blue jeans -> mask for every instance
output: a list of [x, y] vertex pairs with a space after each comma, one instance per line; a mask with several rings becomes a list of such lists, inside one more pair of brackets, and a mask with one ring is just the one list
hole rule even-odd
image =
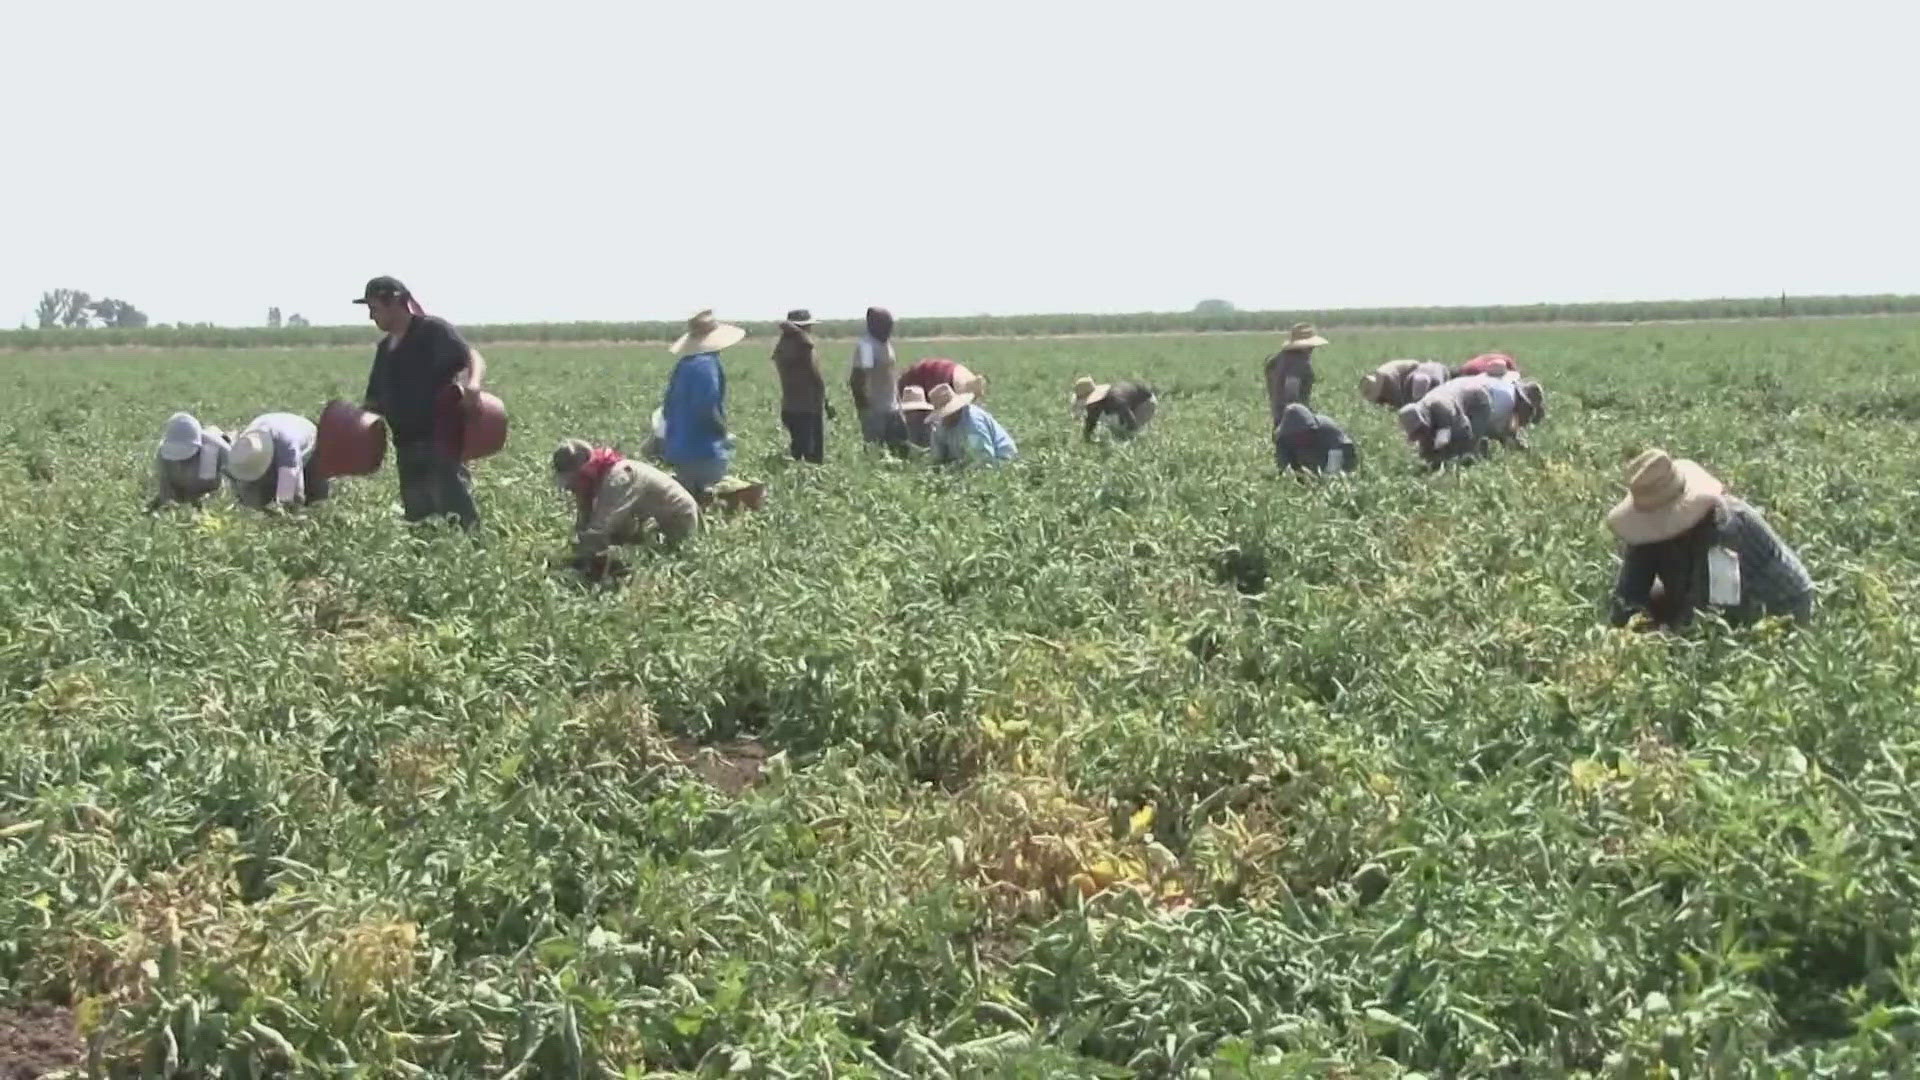
[[472, 495], [470, 475], [464, 463], [447, 454], [432, 442], [423, 442], [395, 446], [404, 518], [411, 523], [432, 517], [450, 515], [456, 517], [463, 528], [471, 531], [480, 523]]

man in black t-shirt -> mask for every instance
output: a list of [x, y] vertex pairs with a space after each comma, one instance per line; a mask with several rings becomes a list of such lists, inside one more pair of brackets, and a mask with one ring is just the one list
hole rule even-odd
[[353, 302], [367, 305], [371, 321], [387, 335], [378, 344], [365, 395], [365, 408], [385, 417], [396, 455], [404, 514], [409, 522], [451, 513], [470, 531], [479, 524], [469, 474], [455, 448], [436, 438], [436, 417], [450, 405], [457, 407], [469, 392], [479, 391], [485, 365], [452, 325], [437, 317], [426, 315], [400, 280], [382, 275], [367, 282], [363, 297]]

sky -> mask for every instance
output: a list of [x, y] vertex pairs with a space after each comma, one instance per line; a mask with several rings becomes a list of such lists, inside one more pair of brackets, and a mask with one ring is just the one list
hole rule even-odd
[[0, 98], [13, 106], [12, 152], [1, 169], [0, 321], [27, 320], [42, 290], [63, 286], [131, 301], [157, 320], [259, 325], [271, 305], [325, 324], [364, 318], [349, 302], [372, 274], [401, 276], [431, 311], [459, 322], [677, 319], [709, 306], [725, 317], [764, 320], [800, 305], [839, 318], [879, 303], [902, 315], [1185, 310], [1206, 297], [1260, 309], [1920, 292], [1912, 49], [1920, 7], [1910, 3], [1513, 3], [1075, 2], [549, 3], [104, 1], [86, 5], [12, 4], [0, 10]]

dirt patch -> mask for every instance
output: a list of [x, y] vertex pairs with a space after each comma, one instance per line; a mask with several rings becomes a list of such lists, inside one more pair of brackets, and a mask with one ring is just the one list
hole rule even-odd
[[754, 739], [741, 739], [713, 745], [703, 746], [684, 739], [676, 739], [671, 742], [675, 752], [682, 762], [721, 792], [730, 796], [737, 796], [754, 787], [761, 778], [770, 752]]
[[21, 1009], [0, 1009], [0, 1080], [28, 1080], [82, 1067], [85, 1052], [70, 1010], [47, 1005], [31, 1005]]

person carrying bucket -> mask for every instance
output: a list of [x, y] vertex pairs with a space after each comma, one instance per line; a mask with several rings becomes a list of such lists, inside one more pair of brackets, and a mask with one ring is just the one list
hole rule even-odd
[[384, 417], [396, 455], [404, 517], [411, 523], [450, 514], [468, 531], [478, 527], [479, 517], [472, 495], [470, 475], [459, 454], [437, 438], [437, 416], [447, 396], [459, 402], [480, 390], [485, 364], [447, 320], [426, 314], [405, 285], [394, 277], [382, 276], [370, 279], [357, 303], [367, 305], [370, 320], [386, 334], [378, 344], [365, 395], [365, 408]]

